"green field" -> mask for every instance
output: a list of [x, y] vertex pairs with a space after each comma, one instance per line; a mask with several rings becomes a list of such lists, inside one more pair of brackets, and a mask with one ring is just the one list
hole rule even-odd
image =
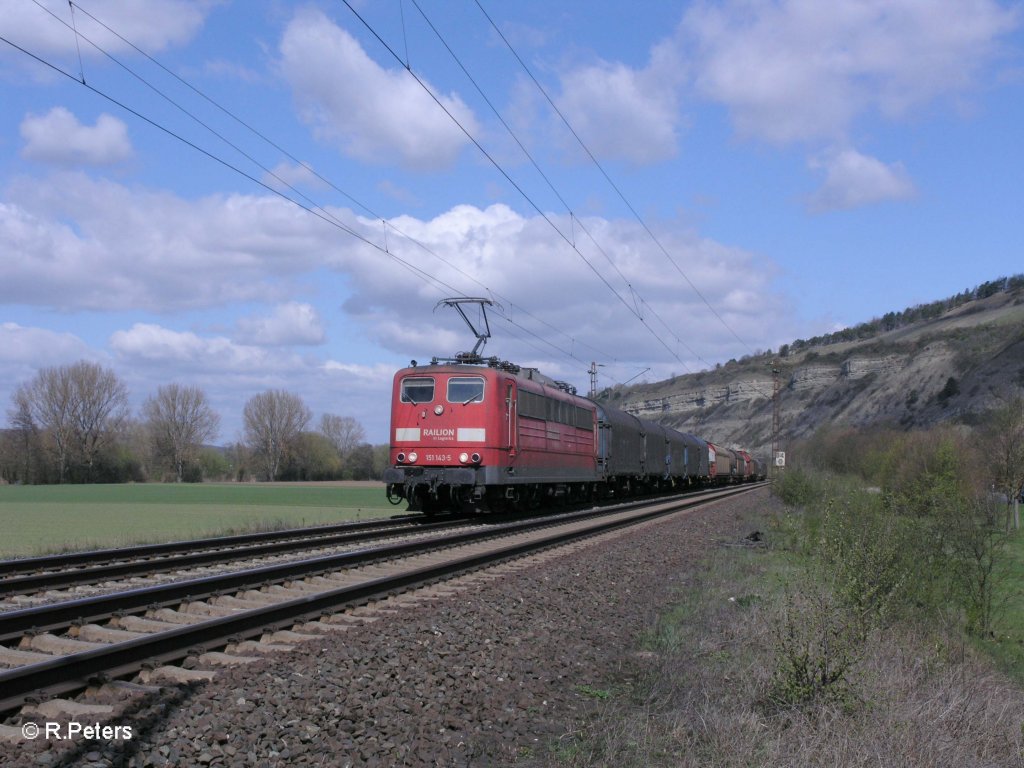
[[402, 513], [404, 506], [393, 507], [386, 501], [382, 483], [239, 483], [165, 484], [161, 483], [106, 485], [0, 486], [0, 558], [203, 537], [226, 533], [331, 523]]

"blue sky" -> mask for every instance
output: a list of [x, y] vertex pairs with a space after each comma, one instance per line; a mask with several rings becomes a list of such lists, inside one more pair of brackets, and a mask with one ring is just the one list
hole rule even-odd
[[485, 295], [497, 301], [486, 351], [587, 388], [590, 361], [602, 363], [600, 385], [684, 373], [952, 294], [994, 277], [1020, 272], [1024, 104], [1022, 4], [989, 0], [729, 0], [689, 3], [384, 0], [319, 3], [248, 2], [0, 0], [0, 254], [0, 404], [41, 368], [92, 359], [118, 372], [137, 404], [166, 382], [201, 385], [222, 417], [221, 443], [239, 439], [244, 401], [269, 388], [300, 394], [314, 412], [355, 416], [372, 442], [386, 442], [390, 378], [398, 366], [471, 348], [474, 342], [456, 314], [434, 306], [448, 294]]

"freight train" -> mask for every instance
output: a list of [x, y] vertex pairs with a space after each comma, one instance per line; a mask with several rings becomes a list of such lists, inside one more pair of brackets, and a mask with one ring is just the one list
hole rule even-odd
[[573, 503], [764, 479], [767, 465], [744, 450], [732, 450], [576, 395], [574, 387], [546, 378], [539, 371], [466, 352], [456, 358], [403, 368], [394, 375], [391, 411], [390, 466], [384, 474], [388, 498], [394, 505], [406, 501], [410, 510], [429, 514], [444, 510], [519, 511], [555, 501]]

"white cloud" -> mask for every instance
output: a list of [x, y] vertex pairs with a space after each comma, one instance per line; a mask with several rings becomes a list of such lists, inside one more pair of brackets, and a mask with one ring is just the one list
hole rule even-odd
[[[605, 252], [580, 237], [578, 247], [631, 307], [636, 307], [629, 285], [647, 301], [640, 307], [651, 335], [541, 216], [525, 217], [505, 205], [457, 206], [427, 221], [407, 216], [390, 221], [389, 251], [420, 270], [413, 273], [383, 253], [274, 197], [218, 196], [191, 201], [168, 194], [65, 174], [15, 185], [9, 197], [19, 203], [0, 202], [0, 251], [12, 257], [0, 260], [0, 301], [73, 313], [85, 327], [93, 312], [167, 312], [168, 322], [139, 322], [110, 334], [105, 349], [95, 350], [65, 334], [39, 335], [18, 343], [24, 357], [35, 348], [53, 350], [55, 365], [110, 355], [139, 401], [167, 381], [183, 381], [209, 390], [230, 439], [245, 400], [254, 393], [280, 387], [300, 394], [316, 412], [348, 413], [362, 419], [376, 441], [386, 433], [388, 381], [397, 364], [470, 350], [476, 341], [454, 311], [434, 307], [444, 295], [492, 295], [502, 307], [491, 314], [492, 339], [483, 351], [583, 385], [590, 360], [604, 362], [603, 374], [621, 382], [648, 365], [658, 374], [700, 369], [709, 363], [749, 352], [719, 323], [637, 223], [589, 217], [583, 223]], [[772, 266], [763, 259], [671, 227], [658, 227], [659, 239], [715, 308], [752, 348], [767, 346], [765, 339], [793, 338], [788, 304], [771, 288]], [[220, 314], [188, 315], [194, 309], [222, 312], [253, 302], [272, 305], [272, 311], [232, 322]], [[344, 324], [326, 314], [334, 299], [327, 278], [343, 284]], [[369, 237], [380, 237], [380, 223], [337, 211]], [[0, 373], [13, 382], [27, 377], [36, 364], [0, 365]], [[317, 354], [295, 350], [324, 341]], [[16, 330], [8, 328], [2, 341], [11, 346]], [[398, 229], [417, 239], [419, 246], [396, 234]], [[571, 223], [554, 219], [567, 232]], [[220, 332], [203, 331], [217, 322]]]
[[126, 126], [122, 121], [107, 114], [100, 114], [94, 127], [82, 125], [72, 113], [63, 107], [55, 107], [43, 116], [29, 115], [23, 121], [20, 128], [25, 144], [21, 154], [28, 159], [64, 166], [88, 165], [99, 166], [113, 165], [131, 158], [133, 153]]
[[320, 262], [333, 239], [350, 237], [278, 197], [214, 196], [193, 201], [141, 188], [129, 188], [110, 181], [96, 181], [80, 174], [61, 174], [50, 178], [17, 181], [7, 192], [8, 202], [0, 201], [0, 251], [13, 256], [0, 260], [0, 300], [50, 307], [65, 311], [76, 309], [165, 311], [216, 306], [231, 302], [252, 301], [276, 303], [291, 298], [295, 278]]
[[263, 181], [269, 186], [279, 190], [284, 194], [290, 195], [289, 187], [298, 188], [303, 186], [320, 189], [324, 188], [328, 185], [317, 176], [311, 166], [305, 164], [281, 163], [271, 169], [270, 173], [264, 174]]
[[225, 337], [178, 330], [155, 324], [137, 323], [130, 328], [112, 333], [109, 344], [121, 368], [131, 372], [130, 382], [132, 394], [137, 402], [169, 381], [185, 382], [208, 391], [213, 406], [222, 416], [222, 436], [229, 441], [240, 438], [242, 427], [241, 415], [245, 402], [253, 395], [269, 389], [285, 389], [300, 396], [315, 414], [330, 412], [353, 416], [365, 426], [372, 442], [386, 441], [391, 379], [396, 366], [386, 364], [362, 365], [302, 356], [278, 348], [272, 350], [233, 341]]
[[321, 318], [315, 308], [308, 303], [290, 302], [276, 307], [270, 315], [241, 318], [238, 323], [238, 339], [245, 343], [261, 346], [317, 345], [325, 342], [325, 329]]
[[[39, 4], [17, 0], [0, 0], [0, 12], [6, 37], [38, 54], [72, 54], [94, 59], [104, 55], [87, 41], [91, 41], [112, 55], [132, 51], [127, 42], [105, 29], [103, 25], [117, 31], [122, 37], [149, 52], [155, 53], [190, 41], [202, 25], [209, 10], [216, 4], [216, 0], [148, 0], [144, 3], [123, 2], [119, 0], [91, 0], [87, 5], [88, 13], [76, 5], [73, 20], [68, 2], [64, 0], [40, 0]], [[76, 42], [75, 29], [82, 38]], [[77, 74], [77, 60], [73, 68]], [[103, 24], [97, 23], [90, 15]]]
[[[304, 120], [313, 127], [319, 138], [336, 144], [347, 154], [365, 161], [382, 164], [396, 161], [411, 168], [434, 169], [449, 166], [469, 140], [412, 77], [403, 68], [389, 69], [380, 66], [368, 56], [353, 36], [315, 9], [298, 12], [286, 29], [280, 44], [280, 69], [293, 90]], [[473, 135], [480, 129], [472, 112], [457, 95], [436, 94], [444, 107]]]
[[[676, 152], [680, 119], [678, 104], [678, 90], [683, 80], [684, 68], [673, 48], [665, 44], [654, 47], [649, 65], [639, 70], [630, 68], [621, 63], [601, 62], [568, 70], [561, 75], [561, 94], [558, 99], [559, 109], [592, 152], [600, 159], [623, 158], [637, 165], [654, 163], [673, 157]], [[554, 135], [564, 135], [565, 129], [559, 123]]]
[[86, 358], [111, 368], [128, 386], [131, 401], [136, 408], [163, 383], [178, 382], [200, 387], [210, 396], [212, 406], [222, 417], [221, 439], [231, 441], [241, 437], [241, 413], [246, 400], [256, 393], [274, 388], [282, 388], [300, 395], [316, 414], [328, 412], [354, 416], [367, 428], [370, 441], [386, 441], [390, 384], [396, 365], [382, 362], [370, 365], [303, 357], [280, 350], [268, 350], [236, 343], [224, 337], [177, 330], [160, 325], [139, 323], [110, 335], [109, 353], [92, 347], [73, 334], [5, 322], [0, 324], [0, 426], [16, 386], [30, 380], [41, 368], [68, 365]]
[[27, 327], [11, 322], [0, 323], [0, 367], [31, 365], [34, 369], [62, 364], [67, 360], [85, 357], [92, 358], [88, 345], [75, 335], [67, 332], [61, 333], [41, 328]]
[[390, 384], [396, 371], [393, 366], [382, 364], [369, 365], [354, 363], [349, 363], [332, 359], [323, 362], [322, 370], [329, 375], [348, 376], [355, 380], [360, 380], [374, 387], [386, 386]]
[[130, 329], [114, 332], [110, 338], [110, 348], [121, 357], [135, 360], [172, 364], [194, 370], [253, 371], [277, 367], [273, 363], [271, 354], [255, 346], [236, 344], [227, 338], [218, 336], [210, 338], [200, 336], [193, 332], [174, 331], [155, 324], [136, 323]]
[[[491, 314], [493, 337], [484, 351], [521, 362], [539, 358], [545, 371], [562, 366], [556, 375], [579, 366], [557, 350], [575, 354], [579, 360], [670, 360], [677, 370], [684, 366], [666, 351], [665, 344], [693, 370], [705, 367], [699, 356], [709, 361], [748, 353], [735, 341], [650, 239], [639, 223], [589, 218], [583, 222], [605, 252], [580, 237], [579, 250], [617, 291], [621, 301], [541, 217], [523, 217], [502, 204], [482, 209], [461, 205], [427, 222], [405, 217], [392, 222], [433, 253], [448, 257], [449, 265], [402, 239], [391, 243], [392, 251], [464, 295], [488, 295], [487, 288], [501, 292], [492, 296], [503, 308]], [[433, 355], [448, 356], [471, 348], [476, 341], [454, 311], [433, 308], [446, 288], [434, 287], [420, 276], [396, 268], [386, 270], [366, 259], [345, 264], [356, 291], [343, 308], [367, 327], [374, 340], [401, 355], [424, 360]], [[777, 333], [789, 310], [770, 286], [773, 269], [747, 252], [697, 238], [687, 232], [661, 231], [658, 237], [693, 282], [749, 345], [757, 347], [766, 333]], [[644, 318], [663, 340], [664, 345], [630, 313], [636, 305], [629, 286], [645, 299]], [[742, 290], [748, 300], [723, 306], [724, 298]], [[604, 253], [614, 262], [622, 277], [609, 265]], [[568, 221], [556, 221], [568, 232]]]
[[[224, 309], [250, 302], [278, 306], [271, 314], [238, 321], [236, 340], [141, 324], [113, 336], [110, 347], [127, 359], [203, 366], [281, 371], [279, 351], [295, 344], [340, 343], [324, 318], [325, 278], [332, 276], [344, 285], [343, 311], [370, 343], [382, 346], [401, 359], [445, 356], [473, 348], [474, 340], [455, 313], [434, 307], [444, 295], [494, 295], [505, 313], [492, 315], [494, 336], [486, 351], [511, 359], [578, 368], [561, 353], [569, 352], [588, 365], [590, 359], [667, 361], [678, 370], [703, 368], [705, 362], [747, 353], [715, 318], [637, 222], [587, 218], [582, 222], [601, 248], [578, 234], [578, 249], [618, 292], [618, 298], [541, 216], [525, 217], [505, 205], [457, 206], [427, 221], [404, 215], [389, 222], [388, 255], [275, 197], [215, 196], [194, 201], [69, 174], [17, 184], [9, 196], [19, 203], [0, 203], [0, 251], [14, 256], [0, 261], [0, 300], [59, 310], [181, 312], [196, 309]], [[693, 282], [751, 347], [767, 346], [761, 339], [779, 337], [790, 310], [771, 287], [772, 267], [753, 254], [699, 238], [684, 230], [662, 225], [658, 238]], [[337, 209], [335, 213], [369, 239], [384, 242], [379, 223]], [[640, 310], [664, 344], [632, 315]], [[551, 218], [565, 232], [573, 230], [572, 222]], [[648, 303], [638, 310], [633, 290]]]
[[822, 211], [854, 208], [887, 200], [909, 199], [915, 195], [915, 188], [904, 167], [899, 163], [887, 165], [875, 158], [863, 155], [852, 149], [845, 149], [828, 154], [823, 159], [813, 160], [809, 163], [812, 169], [825, 169], [826, 177], [822, 186], [810, 199], [811, 210]]
[[13, 322], [0, 322], [0, 428], [7, 422], [3, 414], [7, 413], [12, 403], [12, 396], [18, 386], [31, 380], [40, 369], [68, 364], [84, 359], [104, 364], [106, 356], [101, 352], [93, 349], [79, 337], [69, 332], [58, 332], [45, 328], [26, 326]]
[[774, 142], [843, 139], [853, 119], [874, 109], [892, 118], [906, 115], [909, 110], [937, 98], [963, 92], [981, 68], [996, 55], [1000, 37], [1017, 26], [1018, 9], [1006, 9], [993, 0], [837, 0], [825, 3], [802, 0], [728, 0], [722, 3], [700, 3], [685, 14], [680, 32], [692, 46], [698, 92], [728, 107], [741, 134]]

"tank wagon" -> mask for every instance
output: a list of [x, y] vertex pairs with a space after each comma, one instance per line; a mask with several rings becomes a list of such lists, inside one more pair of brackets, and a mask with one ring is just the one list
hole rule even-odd
[[764, 477], [764, 465], [744, 451], [734, 451], [577, 395], [573, 387], [546, 377], [533, 368], [521, 368], [508, 362], [467, 353], [454, 359], [421, 366], [414, 364], [395, 373], [392, 392], [390, 466], [384, 474], [388, 497], [394, 503], [407, 502], [410, 510], [429, 513], [450, 509], [481, 509], [497, 511], [527, 509], [555, 499], [576, 502], [609, 497], [624, 497], [704, 485], [743, 482]]

